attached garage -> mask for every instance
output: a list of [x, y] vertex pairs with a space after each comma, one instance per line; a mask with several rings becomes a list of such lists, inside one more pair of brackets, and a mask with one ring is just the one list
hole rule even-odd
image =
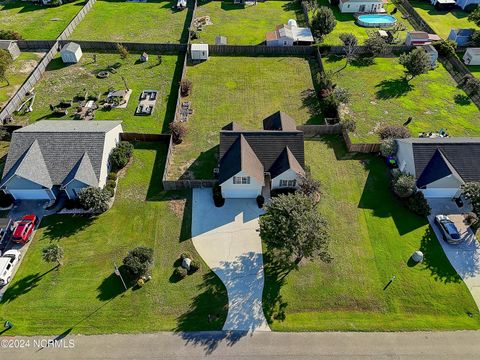
[[241, 187], [243, 186], [237, 187], [229, 187], [222, 185], [222, 194], [224, 198], [256, 198], [257, 196], [261, 194], [261, 187]]
[[15, 199], [16, 200], [49, 200], [54, 198], [50, 191], [50, 190], [41, 189], [35, 190], [26, 190], [22, 189], [24, 190], [9, 190], [9, 192]]
[[461, 193], [460, 192], [459, 188], [428, 188], [426, 189], [421, 189], [421, 190], [426, 198], [451, 198], [449, 199], [456, 197], [457, 193]]

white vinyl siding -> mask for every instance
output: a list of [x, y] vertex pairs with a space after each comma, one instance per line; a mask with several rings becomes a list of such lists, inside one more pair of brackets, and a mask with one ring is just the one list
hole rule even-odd
[[[222, 194], [224, 198], [255, 198], [261, 194], [263, 183], [258, 182], [256, 178], [250, 177], [246, 172], [240, 172], [235, 175], [221, 184], [221, 188]], [[248, 183], [244, 183], [248, 181]]]
[[233, 184], [244, 184], [242, 185], [250, 184], [250, 176], [234, 176], [233, 179]]
[[296, 185], [296, 180], [280, 180], [280, 187], [295, 187]]

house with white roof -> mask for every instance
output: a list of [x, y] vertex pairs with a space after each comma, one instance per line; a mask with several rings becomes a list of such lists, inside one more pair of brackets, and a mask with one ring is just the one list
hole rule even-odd
[[305, 45], [309, 45], [314, 43], [314, 39], [311, 30], [308, 28], [298, 27], [297, 23], [294, 19], [290, 19], [287, 24], [277, 25], [275, 31], [269, 32], [266, 35], [266, 46], [282, 46]]

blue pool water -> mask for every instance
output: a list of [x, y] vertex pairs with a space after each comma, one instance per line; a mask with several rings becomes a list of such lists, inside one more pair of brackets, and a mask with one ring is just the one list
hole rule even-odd
[[367, 14], [365, 15], [360, 15], [357, 20], [359, 24], [360, 25], [364, 26], [377, 27], [383, 27], [390, 26], [396, 23], [397, 19], [393, 16], [385, 14]]

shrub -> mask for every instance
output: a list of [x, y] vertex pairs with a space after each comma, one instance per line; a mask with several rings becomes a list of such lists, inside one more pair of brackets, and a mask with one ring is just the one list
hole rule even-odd
[[9, 194], [4, 193], [6, 192], [0, 191], [0, 206], [1, 208], [5, 208], [9, 207], [13, 204], [14, 200], [14, 198]]
[[193, 273], [199, 270], [200, 268], [200, 263], [199, 263], [196, 261], [192, 260], [190, 264], [190, 272]]
[[110, 172], [107, 177], [107, 180], [112, 180], [116, 181], [117, 179], [117, 173], [115, 172]]
[[22, 40], [22, 36], [19, 33], [12, 30], [0, 30], [0, 40]]
[[79, 203], [78, 199], [67, 199], [65, 203], [65, 208], [68, 209], [75, 209], [81, 207], [80, 203]]
[[416, 181], [415, 177], [409, 174], [400, 173], [395, 176], [392, 182], [392, 187], [395, 194], [401, 198], [405, 198], [413, 195], [416, 190]]
[[445, 41], [443, 40], [439, 40], [441, 41], [438, 41], [433, 44], [436, 49], [440, 55], [446, 56], [447, 55], [454, 55], [456, 54], [456, 50], [457, 44], [453, 41], [449, 40]]
[[429, 216], [431, 212], [431, 209], [429, 205], [422, 192], [418, 191], [406, 199], [406, 207], [411, 211], [416, 214], [420, 216], [425, 217]]
[[262, 208], [265, 202], [265, 198], [261, 195], [258, 195], [256, 199], [257, 204], [259, 208]]
[[387, 157], [396, 154], [397, 148], [397, 142], [392, 138], [386, 138], [381, 141], [380, 147], [380, 151], [382, 155], [382, 156]]
[[462, 191], [465, 198], [470, 201], [473, 207], [473, 211], [478, 215], [480, 215], [480, 182], [469, 182], [467, 183], [462, 185]]
[[111, 198], [115, 195], [115, 188], [110, 186], [106, 186], [104, 189], [109, 195], [110, 199]]
[[382, 127], [377, 131], [379, 135], [382, 140], [384, 139], [391, 138], [396, 139], [403, 138], [407, 138], [411, 137], [411, 133], [410, 132], [406, 127], [397, 125], [387, 125]]
[[320, 91], [320, 95], [323, 99], [324, 98], [328, 97], [333, 91], [335, 87], [335, 84], [332, 78], [332, 77], [331, 73], [325, 72], [320, 72], [317, 76], [318, 88], [319, 86]]
[[192, 258], [190, 254], [186, 252], [185, 252], [180, 255], [180, 259], [183, 260], [187, 258], [191, 259]]
[[120, 56], [122, 59], [126, 59], [128, 57], [129, 53], [127, 48], [121, 44], [119, 43], [117, 43], [116, 46], [117, 50], [120, 55]]
[[178, 122], [173, 122], [169, 124], [169, 128], [171, 132], [173, 144], [179, 144], [183, 142], [183, 140], [187, 133], [187, 129], [182, 123]]
[[184, 97], [189, 96], [192, 90], [193, 84], [191, 80], [187, 79], [182, 79], [180, 83], [181, 96]]
[[106, 185], [108, 187], [112, 187], [114, 190], [116, 187], [116, 181], [114, 180], [107, 180]]
[[477, 223], [478, 221], [478, 217], [475, 213], [471, 212], [470, 212], [465, 215], [465, 221], [466, 225], [470, 226]]
[[479, 30], [475, 30], [471, 37], [471, 41], [473, 42], [475, 46], [480, 46], [480, 32]]
[[221, 186], [217, 183], [213, 188], [213, 197], [214, 203], [216, 207], [221, 207], [224, 205], [225, 201], [225, 200], [222, 195], [221, 190]]
[[347, 132], [352, 133], [356, 131], [356, 123], [355, 119], [342, 119], [340, 122], [340, 123]]
[[133, 146], [130, 142], [122, 141], [117, 147], [113, 149], [111, 153], [109, 158], [111, 167], [116, 171], [121, 169], [125, 167], [130, 159], [133, 152]]
[[62, 5], [62, 0], [51, 0], [50, 5], [52, 7], [57, 7]]
[[307, 174], [301, 177], [299, 181], [299, 187], [298, 191], [302, 193], [313, 200], [316, 205], [320, 200], [321, 192], [320, 187], [321, 185], [319, 181], [315, 179], [309, 174], [307, 172]]
[[187, 277], [188, 273], [187, 270], [180, 266], [174, 270], [174, 275], [176, 278], [183, 279], [186, 277]]
[[123, 259], [123, 263], [127, 271], [130, 275], [136, 279], [142, 276], [146, 275], [150, 267], [153, 263], [153, 249], [145, 247], [136, 247], [128, 253], [126, 257]]
[[86, 210], [90, 209], [97, 213], [101, 213], [107, 211], [109, 206], [108, 203], [110, 199], [110, 195], [108, 190], [95, 187], [89, 187], [80, 190], [78, 199], [81, 206]]

